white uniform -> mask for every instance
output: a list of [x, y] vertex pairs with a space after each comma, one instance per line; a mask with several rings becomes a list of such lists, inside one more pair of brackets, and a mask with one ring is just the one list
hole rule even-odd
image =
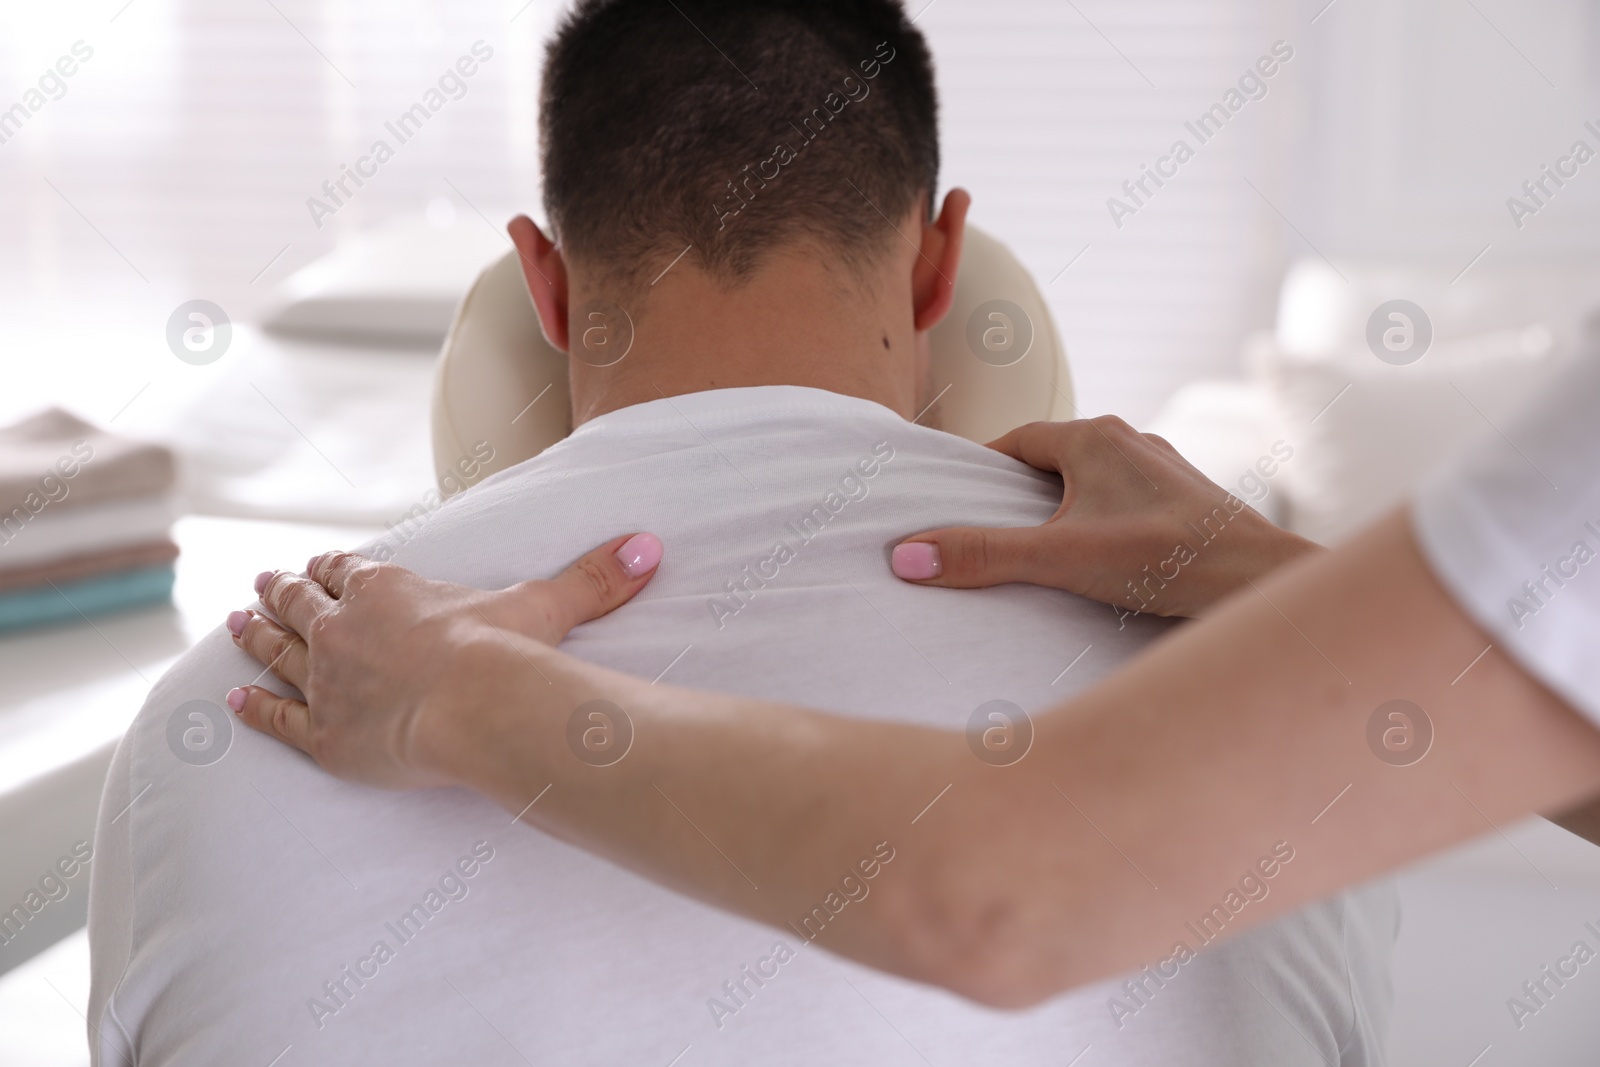
[[1513, 420], [1486, 429], [1478, 442], [1438, 472], [1419, 494], [1413, 506], [1414, 526], [1422, 551], [1441, 580], [1474, 619], [1496, 638], [1496, 644], [1574, 707], [1600, 724], [1600, 353], [1590, 352], [1554, 377]]
[[[94, 980], [89, 1014], [100, 1064], [215, 1064], [492, 1064], [786, 1065], [1069, 1064], [1092, 1045], [1081, 1065], [1318, 1067], [1381, 1064], [1397, 904], [1386, 885], [1340, 896], [1221, 944], [1136, 977], [1081, 990], [1024, 1013], [1004, 1014], [828, 956], [796, 927], [777, 931], [707, 908], [529, 828], [468, 791], [381, 792], [332, 779], [298, 752], [239, 728], [221, 760], [208, 707], [261, 672], [220, 630], [204, 640], [159, 682], [115, 756], [96, 837], [90, 920]], [[1044, 521], [1060, 503], [1060, 480], [961, 439], [910, 424], [873, 402], [792, 386], [705, 392], [637, 405], [594, 420], [539, 457], [499, 474], [389, 537], [398, 564], [482, 589], [553, 574], [605, 538], [642, 529], [660, 534], [668, 553], [657, 577], [628, 608], [577, 629], [564, 649], [646, 678], [961, 730], [981, 704], [1000, 699], [1037, 711], [1102, 678], [1173, 624], [1134, 617], [1062, 592], [1018, 584], [970, 592], [911, 586], [890, 575], [888, 551], [905, 534], [948, 524], [1027, 525]], [[916, 823], [898, 811], [861, 830], [878, 884], [899, 874], [891, 854], [937, 829], [938, 806]], [[1218, 891], [1221, 924], [1273, 886], [1262, 876]], [[1276, 874], [1293, 856], [1262, 842]], [[1083, 817], [1051, 796], [1062, 820]]]

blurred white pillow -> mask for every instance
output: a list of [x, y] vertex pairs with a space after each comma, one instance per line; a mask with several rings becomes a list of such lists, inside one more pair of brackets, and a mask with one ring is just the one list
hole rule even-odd
[[[1171, 396], [1144, 430], [1167, 439], [1180, 454], [1204, 475], [1248, 503], [1272, 522], [1283, 526], [1289, 516], [1277, 472], [1283, 468], [1274, 453], [1273, 419], [1266, 391], [1256, 385], [1238, 381], [1205, 380], [1186, 384]], [[1262, 474], [1266, 469], [1275, 471], [1271, 478]]]
[[1378, 360], [1363, 344], [1312, 354], [1290, 351], [1269, 334], [1256, 335], [1247, 345], [1247, 364], [1267, 391], [1275, 423], [1273, 435], [1291, 443], [1295, 458], [1283, 466], [1282, 485], [1287, 497], [1289, 528], [1323, 545], [1336, 543], [1399, 504], [1430, 469], [1479, 432], [1491, 432], [1555, 364], [1553, 334], [1541, 325], [1436, 340], [1420, 361], [1400, 367]]
[[430, 210], [427, 215], [404, 216], [345, 240], [334, 250], [279, 283], [260, 325], [269, 332], [308, 339], [363, 344], [409, 345], [436, 348], [447, 334], [457, 305], [483, 267], [506, 253], [510, 239], [476, 216]]
[[1363, 356], [1368, 318], [1380, 304], [1401, 297], [1426, 309], [1435, 341], [1468, 338], [1536, 323], [1549, 327], [1559, 351], [1569, 350], [1584, 342], [1600, 291], [1600, 270], [1588, 262], [1495, 263], [1492, 257], [1463, 274], [1457, 264], [1344, 263], [1342, 274], [1320, 259], [1300, 260], [1289, 269], [1280, 288], [1275, 332], [1278, 343], [1287, 352], [1300, 355], [1328, 355], [1349, 351]]

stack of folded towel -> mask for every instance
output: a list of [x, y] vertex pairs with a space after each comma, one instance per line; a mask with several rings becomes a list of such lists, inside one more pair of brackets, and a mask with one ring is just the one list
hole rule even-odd
[[170, 535], [174, 514], [175, 461], [169, 449], [112, 435], [60, 409], [51, 409], [0, 430], [0, 631], [78, 619], [170, 599], [178, 550]]

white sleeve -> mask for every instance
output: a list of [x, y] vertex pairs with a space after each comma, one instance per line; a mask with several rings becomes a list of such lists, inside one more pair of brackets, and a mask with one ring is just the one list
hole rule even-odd
[[1421, 489], [1413, 505], [1413, 526], [1422, 550], [1438, 577], [1473, 619], [1490, 633], [1497, 645], [1564, 700], [1600, 725], [1600, 355], [1591, 350], [1556, 374], [1515, 417], [1488, 428], [1475, 444], [1443, 467]]

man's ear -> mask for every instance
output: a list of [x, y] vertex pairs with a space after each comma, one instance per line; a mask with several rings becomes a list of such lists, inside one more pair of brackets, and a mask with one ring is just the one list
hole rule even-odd
[[919, 254], [913, 264], [914, 328], [919, 332], [928, 331], [947, 314], [952, 304], [964, 237], [966, 216], [972, 199], [964, 189], [956, 188], [947, 193], [938, 219], [922, 224]]
[[520, 214], [508, 224], [507, 230], [517, 251], [528, 291], [537, 312], [545, 338], [556, 349], [566, 353], [569, 348], [568, 313], [568, 281], [564, 259], [560, 251], [530, 218]]

